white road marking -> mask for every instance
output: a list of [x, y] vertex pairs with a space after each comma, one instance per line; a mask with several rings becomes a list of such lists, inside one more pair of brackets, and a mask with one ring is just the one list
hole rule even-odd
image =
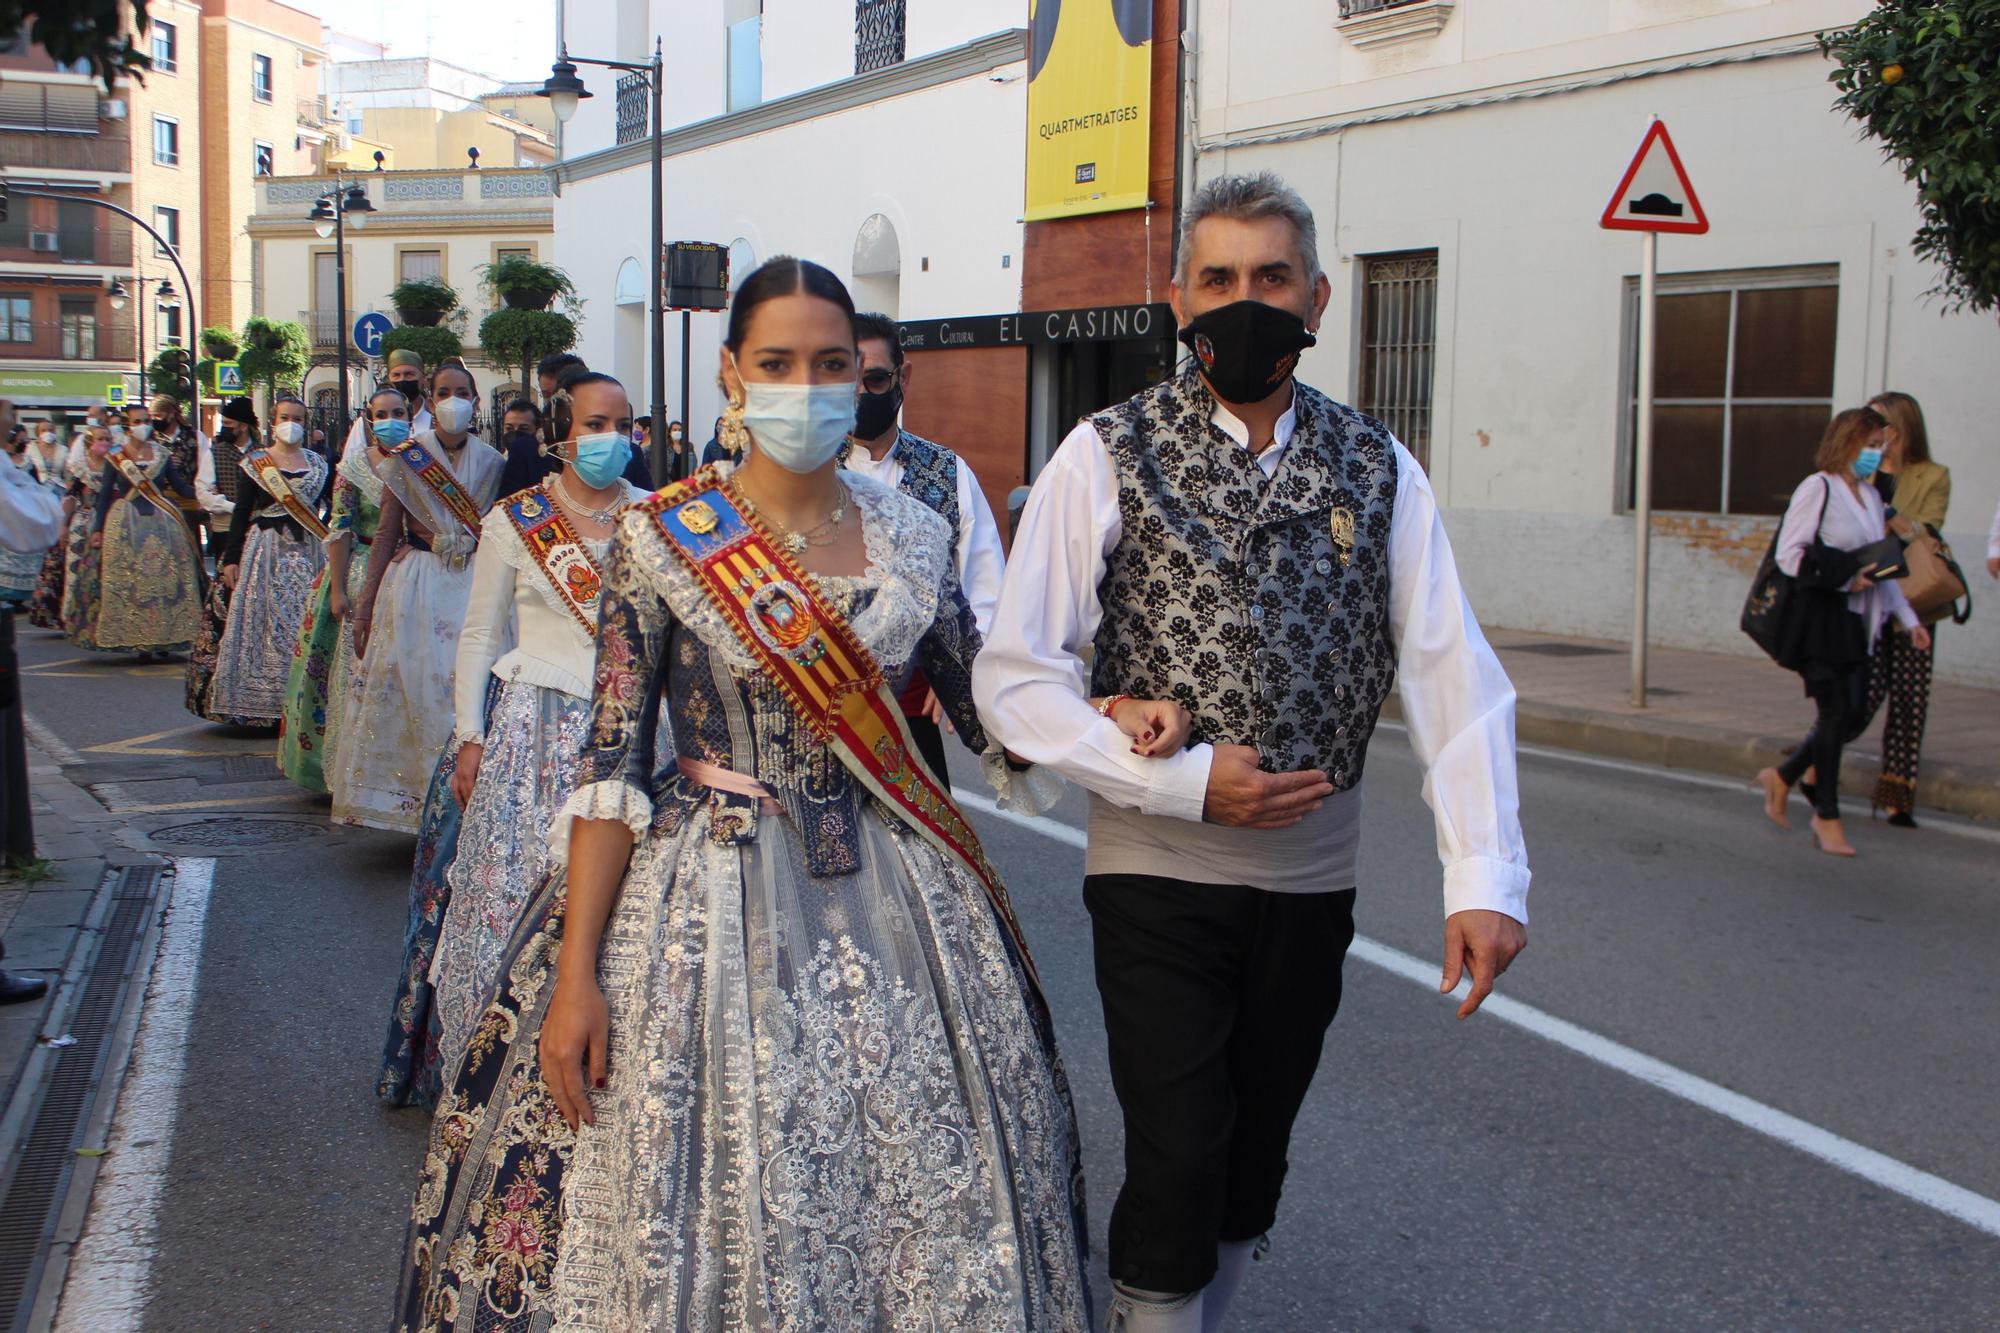
[[[1524, 1030], [1594, 1062], [1630, 1076], [1881, 1187], [1904, 1198], [1950, 1216], [1988, 1234], [2000, 1238], [2000, 1203], [1836, 1134], [1516, 1000], [1495, 993], [1484, 1002], [1480, 1013]], [[1364, 936], [1355, 937], [1350, 956], [1415, 983], [1436, 996], [1441, 974], [1440, 964], [1426, 961]], [[999, 810], [988, 797], [965, 793], [954, 795], [959, 805], [1080, 850], [1088, 841], [1084, 831], [1054, 819]], [[1471, 989], [1468, 979], [1450, 999], [1456, 1001]]]
[[107, 1153], [95, 1185], [88, 1220], [70, 1264], [55, 1325], [56, 1333], [109, 1333], [140, 1328], [157, 1240], [159, 1206], [165, 1183], [199, 977], [201, 948], [216, 861], [211, 858], [177, 859], [157, 957], [127, 1077], [121, 1090]]

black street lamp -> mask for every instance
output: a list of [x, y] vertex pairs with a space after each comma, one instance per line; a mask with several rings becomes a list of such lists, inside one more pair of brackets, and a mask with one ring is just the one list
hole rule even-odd
[[[352, 213], [355, 228], [364, 227], [367, 215], [376, 211], [365, 189], [357, 183], [342, 189], [340, 176], [336, 173], [333, 189], [317, 197], [309, 216], [319, 237], [335, 239], [336, 277], [336, 339], [340, 432], [348, 430], [350, 410], [347, 345], [347, 326], [344, 238], [344, 218]], [[340, 446], [334, 442], [336, 457]]]
[[663, 300], [664, 272], [663, 165], [663, 60], [660, 40], [657, 36], [651, 61], [644, 64], [571, 56], [565, 43], [538, 95], [548, 97], [558, 122], [568, 122], [575, 113], [579, 100], [593, 96], [577, 74], [577, 63], [650, 75], [652, 110], [651, 201], [651, 236], [648, 301], [651, 332], [651, 430], [648, 444], [653, 481], [657, 487], [669, 480], [668, 458], [660, 444], [666, 437], [665, 386], [666, 382], [665, 319]]

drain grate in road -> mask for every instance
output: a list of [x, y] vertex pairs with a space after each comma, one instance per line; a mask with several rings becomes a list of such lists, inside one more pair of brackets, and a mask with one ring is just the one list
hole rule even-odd
[[66, 1029], [74, 1044], [58, 1052], [0, 1204], [0, 1328], [13, 1333], [27, 1323], [55, 1228], [66, 1198], [82, 1135], [93, 1110], [114, 1025], [121, 1013], [138, 943], [159, 892], [160, 866], [126, 866], [113, 892], [112, 907]]
[[231, 848], [301, 841], [322, 836], [327, 831], [323, 825], [295, 820], [265, 820], [234, 818], [212, 818], [162, 828], [147, 835], [153, 842], [200, 848]]

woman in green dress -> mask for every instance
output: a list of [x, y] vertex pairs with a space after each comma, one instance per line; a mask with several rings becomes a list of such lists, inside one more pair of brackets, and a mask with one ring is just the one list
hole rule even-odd
[[[288, 701], [278, 753], [278, 765], [289, 779], [308, 790], [329, 793], [329, 774], [336, 771], [341, 733], [339, 722], [356, 681], [357, 666], [345, 617], [363, 585], [367, 552], [379, 521], [383, 486], [375, 467], [387, 454], [370, 431], [350, 442], [338, 467], [325, 566], [313, 588], [289, 675]], [[385, 419], [403, 398], [398, 391], [386, 388], [370, 399], [365, 415], [372, 421], [380, 411]]]

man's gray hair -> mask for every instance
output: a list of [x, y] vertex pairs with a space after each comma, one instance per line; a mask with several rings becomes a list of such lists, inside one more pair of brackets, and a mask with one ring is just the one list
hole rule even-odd
[[1267, 171], [1249, 175], [1230, 175], [1213, 178], [1200, 186], [1181, 218], [1175, 281], [1184, 288], [1188, 285], [1192, 236], [1198, 223], [1210, 218], [1227, 218], [1247, 221], [1280, 216], [1292, 225], [1305, 266], [1307, 283], [1316, 281], [1322, 271], [1318, 260], [1315, 217], [1302, 197], [1275, 173]]

